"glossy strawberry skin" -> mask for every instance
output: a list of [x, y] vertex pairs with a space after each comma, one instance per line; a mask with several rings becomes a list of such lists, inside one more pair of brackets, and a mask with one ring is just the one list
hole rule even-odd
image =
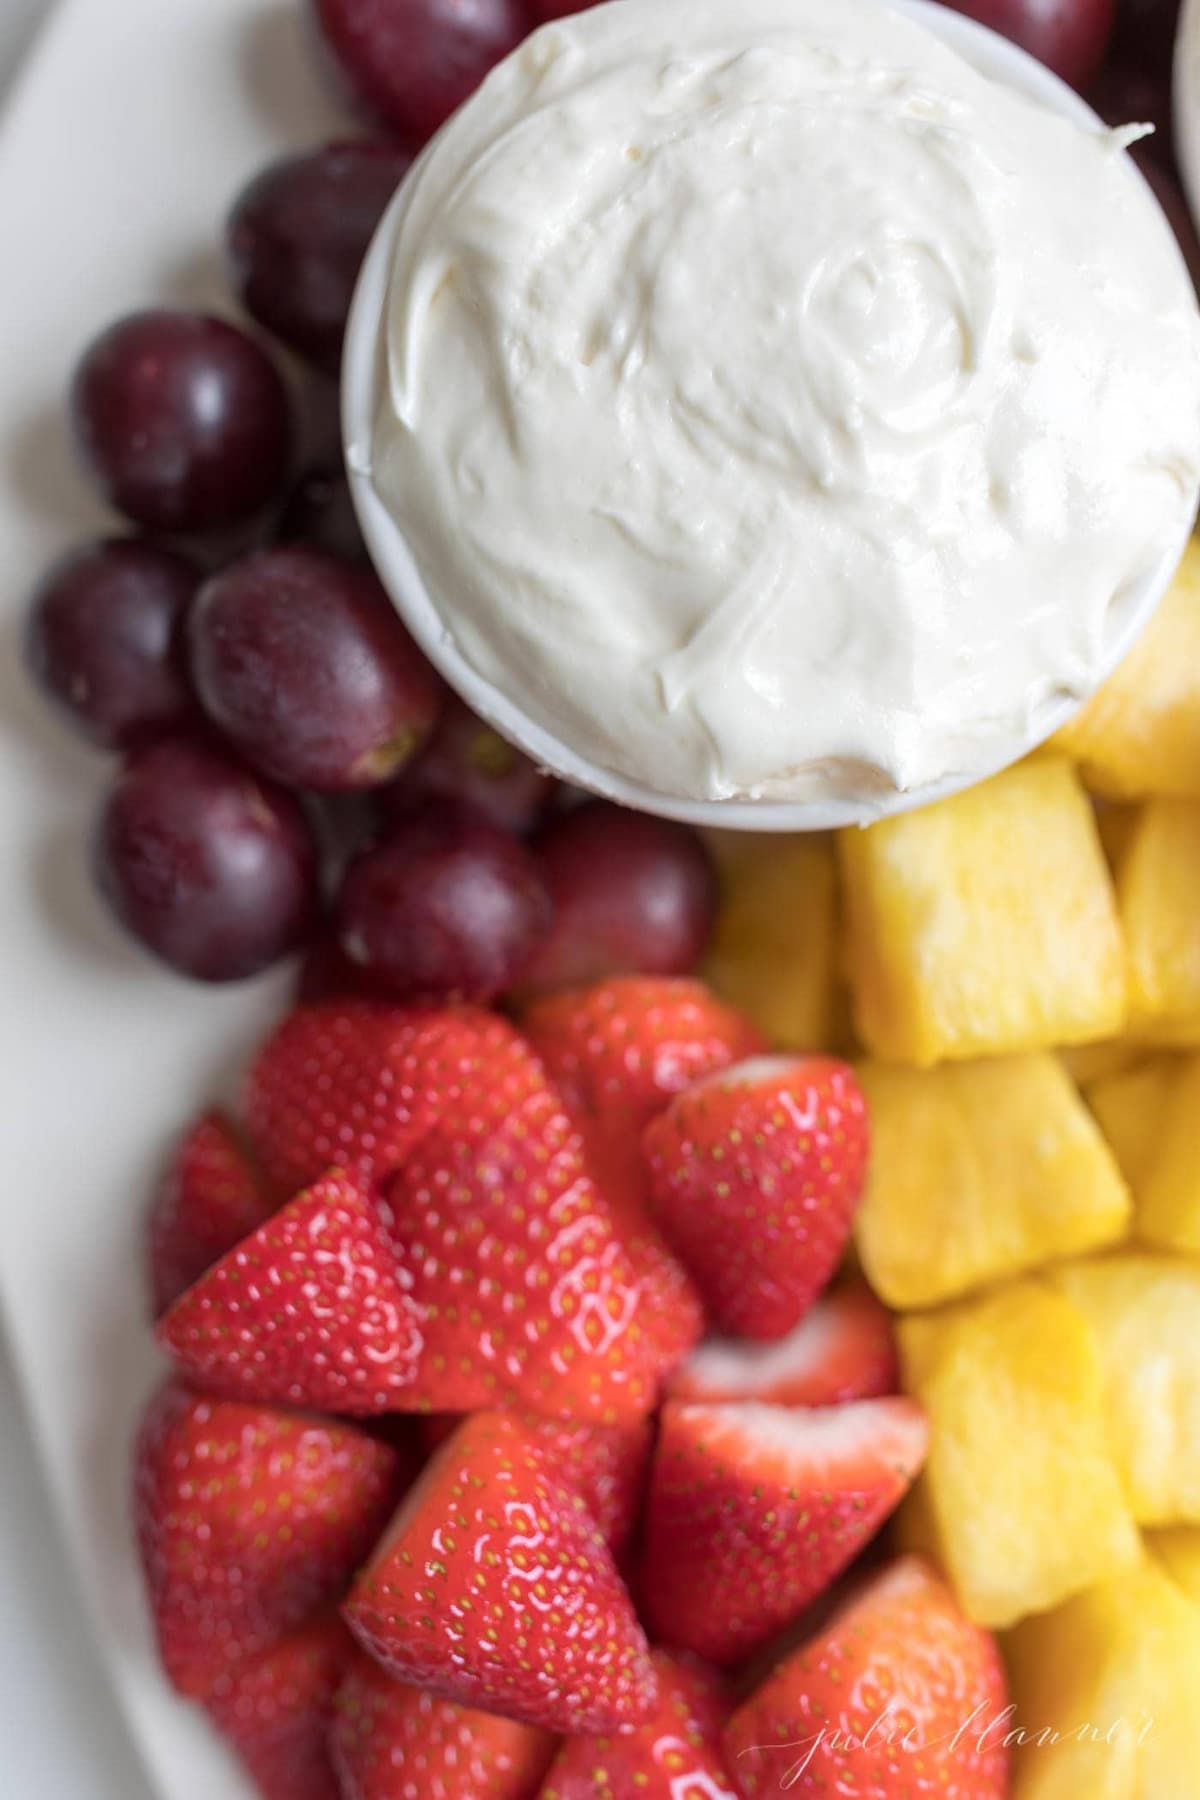
[[204, 1704], [214, 1725], [236, 1750], [263, 1800], [340, 1800], [340, 1791], [327, 1745], [336, 1694], [353, 1648], [351, 1637], [336, 1613], [321, 1615], [277, 1645], [223, 1676]]
[[153, 1307], [156, 1318], [203, 1273], [269, 1216], [273, 1202], [233, 1126], [216, 1110], [202, 1115], [182, 1138], [156, 1194], [147, 1225], [147, 1254]]
[[391, 1674], [464, 1706], [496, 1711], [549, 1731], [610, 1731], [641, 1722], [654, 1703], [655, 1681], [646, 1641], [602, 1535], [577, 1492], [557, 1479], [534, 1439], [511, 1413], [479, 1413], [466, 1420], [428, 1466], [350, 1592], [343, 1613], [359, 1641]]
[[575, 1737], [562, 1744], [538, 1800], [671, 1800], [740, 1800], [724, 1764], [721, 1732], [728, 1709], [720, 1678], [698, 1661], [659, 1650], [651, 1656], [658, 1682], [658, 1700], [649, 1718], [631, 1733], [613, 1737]]
[[604, 1425], [643, 1418], [654, 1408], [662, 1379], [678, 1357], [677, 1340], [696, 1333], [664, 1318], [665, 1295], [645, 1278], [589, 1166], [580, 1136], [532, 1050], [514, 1035], [501, 1056], [493, 1056], [468, 1105], [431, 1128], [386, 1188], [392, 1235], [412, 1282], [426, 1343], [420, 1379], [407, 1403], [437, 1411], [465, 1412], [487, 1406], [507, 1406]]
[[826, 1591], [881, 1527], [916, 1477], [927, 1450], [928, 1429], [921, 1409], [908, 1399], [890, 1399], [823, 1409], [786, 1409], [751, 1403], [708, 1405], [671, 1402], [664, 1409], [648, 1491], [640, 1586], [642, 1615], [656, 1637], [729, 1667], [753, 1653]]
[[152, 1401], [143, 1420], [135, 1455], [135, 1520], [148, 1593], [164, 1668], [178, 1690], [196, 1698], [210, 1694], [237, 1666], [277, 1644], [315, 1611], [337, 1599], [374, 1544], [403, 1491], [411, 1472], [397, 1451], [349, 1424], [206, 1399], [178, 1383], [168, 1383]]
[[833, 1794], [853, 1794], [856, 1800], [1006, 1800], [1010, 1754], [1002, 1741], [1011, 1724], [1004, 1672], [993, 1638], [964, 1618], [948, 1588], [922, 1558], [907, 1557], [893, 1563], [851, 1595], [814, 1638], [786, 1658], [732, 1717], [725, 1734], [726, 1753], [746, 1800], [766, 1800], [783, 1790], [817, 1800]]
[[374, 1203], [356, 1179], [333, 1169], [241, 1243], [174, 1304], [159, 1324], [158, 1339], [183, 1374], [200, 1388], [227, 1397], [368, 1417], [403, 1407], [416, 1378], [424, 1341], [411, 1296], [411, 1279], [399, 1263]]
[[417, 1687], [395, 1680], [366, 1653], [355, 1651], [336, 1702], [330, 1745], [344, 1800], [449, 1800], [535, 1800], [555, 1746], [554, 1737], [533, 1727], [477, 1709], [464, 1708]]
[[671, 1399], [715, 1402], [752, 1400], [784, 1406], [825, 1406], [894, 1394], [899, 1388], [898, 1355], [891, 1315], [864, 1282], [848, 1281], [831, 1289], [814, 1304], [788, 1336], [768, 1343], [714, 1338], [700, 1345], [670, 1379], [666, 1390]]
[[731, 1335], [767, 1340], [789, 1333], [830, 1281], [845, 1250], [865, 1178], [868, 1149], [866, 1102], [852, 1070], [845, 1063], [826, 1057], [752, 1059], [699, 1082], [677, 1098], [648, 1126], [643, 1141], [650, 1169], [652, 1209], [665, 1234], [699, 1288], [716, 1326]]
[[341, 998], [299, 1007], [265, 1040], [244, 1083], [243, 1111], [250, 1138], [276, 1197], [286, 1200], [336, 1165], [352, 1171], [368, 1182], [379, 1180], [400, 1164], [443, 1109], [468, 1101], [492, 1054], [511, 1036], [511, 1027], [496, 1016], [469, 1008], [412, 1008]]

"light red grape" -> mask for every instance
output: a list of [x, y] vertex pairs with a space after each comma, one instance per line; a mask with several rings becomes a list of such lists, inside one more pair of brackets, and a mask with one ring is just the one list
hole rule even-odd
[[528, 832], [544, 817], [558, 790], [558, 782], [488, 725], [454, 695], [450, 695], [430, 741], [382, 797], [391, 816], [409, 810], [417, 800], [434, 799], [468, 803], [500, 829], [520, 833]]
[[964, 13], [1018, 43], [1072, 85], [1082, 89], [1094, 75], [1101, 62], [1112, 31], [1116, 7], [1115, 0], [947, 0], [952, 9]]
[[622, 972], [681, 974], [693, 970], [706, 945], [717, 903], [715, 876], [706, 849], [688, 827], [596, 800], [588, 802], [550, 821], [534, 841], [539, 863], [554, 904], [554, 927], [526, 982], [535, 990], [585, 982]]
[[492, 66], [510, 52], [525, 34], [529, 22], [520, 0], [313, 0], [318, 27], [346, 84], [360, 103], [409, 142], [421, 145], [469, 95]]
[[493, 999], [522, 979], [548, 930], [552, 905], [531, 853], [512, 835], [502, 832], [468, 808], [431, 804], [394, 823], [385, 838], [350, 863], [337, 904], [338, 939], [347, 960], [379, 986], [404, 999], [457, 997], [481, 1002]]
[[110, 327], [86, 351], [71, 385], [71, 417], [80, 458], [105, 500], [136, 523], [153, 531], [191, 533], [230, 526], [253, 517], [275, 496], [286, 474], [292, 435], [289, 401], [282, 379], [268, 356], [252, 338], [223, 320], [197, 313], [161, 310], [135, 314]]
[[126, 749], [187, 719], [196, 710], [185, 668], [184, 629], [187, 612], [202, 576], [191, 560], [137, 538], [98, 540], [73, 551], [49, 569], [35, 592], [27, 625], [26, 656], [32, 674], [68, 723], [99, 747]]
[[406, 150], [391, 142], [339, 142], [270, 165], [249, 185], [236, 202], [227, 227], [228, 259], [235, 291], [251, 316], [301, 356], [331, 375], [339, 368], [346, 323], [360, 267], [380, 218], [412, 159]]
[[163, 740], [133, 755], [113, 787], [99, 822], [93, 856], [97, 885], [119, 921], [151, 952], [182, 974], [218, 983], [253, 975], [300, 946], [313, 927], [318, 913], [317, 857], [311, 833], [296, 800], [206, 742], [189, 738]]
[[214, 577], [199, 594], [190, 621], [191, 664], [199, 697], [213, 723], [254, 767], [287, 785], [332, 791], [374, 787], [388, 781], [428, 737], [443, 698], [440, 683], [401, 623], [380, 583], [370, 570], [300, 546], [282, 546], [253, 553]]

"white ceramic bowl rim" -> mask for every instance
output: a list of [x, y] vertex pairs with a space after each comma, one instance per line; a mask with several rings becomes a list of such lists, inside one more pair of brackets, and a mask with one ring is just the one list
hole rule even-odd
[[[342, 379], [342, 428], [351, 495], [373, 562], [402, 619], [430, 661], [476, 713], [543, 766], [580, 787], [631, 808], [700, 825], [763, 832], [795, 832], [863, 825], [955, 793], [1002, 769], [1047, 740], [1082, 704], [1067, 694], [1039, 709], [1035, 727], [1017, 755], [1002, 755], [992, 767], [868, 803], [848, 801], [795, 802], [740, 799], [705, 801], [667, 795], [581, 756], [479, 674], [463, 655], [429, 594], [405, 537], [375, 488], [370, 473], [370, 448], [375, 428], [383, 347], [380, 327], [389, 287], [396, 215], [406, 200], [403, 183], [381, 222], [363, 266], [348, 324]], [[995, 32], [931, 0], [888, 0], [889, 4], [936, 34], [978, 69], [1081, 125], [1103, 130], [1103, 122], [1074, 91], [1029, 54]], [[1190, 531], [1168, 546], [1152, 573], [1123, 599], [1121, 629], [1114, 636], [1105, 674], [1112, 671], [1147, 624], [1176, 570]], [[1151, 188], [1143, 182], [1146, 201], [1162, 214]]]

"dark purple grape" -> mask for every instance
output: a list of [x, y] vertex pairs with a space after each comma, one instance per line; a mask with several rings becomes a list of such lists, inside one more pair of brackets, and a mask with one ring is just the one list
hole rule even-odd
[[1138, 141], [1131, 149], [1135, 159], [1144, 167], [1147, 159], [1170, 165], [1173, 153], [1171, 122], [1171, 95], [1169, 78], [1163, 80], [1131, 63], [1113, 57], [1109, 59], [1085, 97], [1107, 125], [1115, 127], [1136, 123], [1150, 123], [1156, 128], [1152, 136]]
[[89, 347], [76, 371], [71, 392], [72, 425], [82, 461], [103, 496], [113, 507], [149, 530], [180, 533], [201, 532], [238, 524], [256, 515], [278, 491], [286, 475], [292, 435], [288, 396], [280, 375], [262, 348], [242, 331], [219, 319], [190, 312], [162, 310], [139, 313], [116, 323]]
[[475, 88], [491, 67], [516, 47], [530, 25], [520, 0], [312, 0], [318, 28], [350, 93], [372, 115], [382, 120], [411, 144], [422, 145]]
[[26, 654], [29, 668], [47, 696], [75, 729], [99, 747], [126, 749], [184, 721], [196, 711], [185, 670], [184, 627], [187, 612], [201, 579], [201, 571], [186, 558], [139, 539], [98, 540], [72, 551], [49, 570], [35, 592], [27, 625]]
[[215, 725], [256, 768], [288, 785], [330, 791], [372, 787], [388, 781], [429, 735], [443, 698], [440, 683], [401, 623], [373, 572], [296, 545], [255, 552], [217, 575], [200, 592], [191, 614], [190, 636], [193, 676], [201, 701]]
[[394, 143], [364, 141], [337, 143], [277, 162], [260, 174], [238, 198], [227, 227], [227, 248], [233, 286], [250, 315], [302, 357], [329, 374], [336, 374], [340, 364], [345, 329], [359, 269], [381, 216], [412, 160], [409, 153]]
[[463, 998], [484, 1003], [521, 980], [549, 929], [552, 907], [533, 858], [516, 838], [499, 830], [470, 809], [433, 803], [394, 823], [384, 841], [362, 853], [348, 869], [337, 904], [338, 940], [349, 963], [401, 999]]
[[477, 716], [457, 696], [448, 696], [439, 722], [429, 742], [382, 797], [390, 817], [408, 811], [417, 801], [436, 799], [467, 803], [500, 829], [520, 834], [531, 830], [544, 817], [558, 790], [559, 783]]
[[206, 742], [191, 738], [164, 740], [134, 754], [114, 786], [102, 814], [94, 847], [94, 866], [99, 889], [120, 921], [145, 947], [177, 971], [204, 981], [229, 981], [255, 974], [300, 946], [313, 928], [319, 911], [316, 847], [297, 801]]
[[1169, 86], [1174, 47], [1181, 0], [1117, 0], [1117, 20], [1111, 48], [1110, 63], [1117, 68], [1129, 67], [1147, 71]]
[[554, 905], [554, 927], [529, 975], [527, 985], [531, 992], [590, 981], [616, 973], [683, 974], [693, 970], [702, 954], [713, 922], [717, 899], [715, 875], [707, 853], [694, 831], [684, 826], [594, 799], [550, 821], [535, 840], [535, 852]]
[[280, 544], [301, 544], [349, 562], [368, 562], [369, 558], [358, 521], [344, 469], [337, 463], [314, 465], [302, 472], [290, 492], [277, 524], [275, 538]]
[[1016, 42], [1066, 81], [1079, 88], [1091, 80], [1102, 60], [1113, 28], [1117, 0], [947, 0], [952, 9], [965, 14]]

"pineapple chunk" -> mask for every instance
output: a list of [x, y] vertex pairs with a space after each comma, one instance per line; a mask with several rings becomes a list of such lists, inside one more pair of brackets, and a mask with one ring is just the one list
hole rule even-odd
[[1200, 803], [1157, 799], [1141, 808], [1135, 828], [1119, 862], [1117, 877], [1118, 904], [1128, 952], [1130, 1030], [1149, 1043], [1200, 1044], [1200, 918], [1195, 901], [1200, 888]]
[[1191, 541], [1173, 583], [1141, 637], [1113, 675], [1056, 736], [1053, 744], [1081, 764], [1086, 785], [1097, 794], [1119, 799], [1158, 796], [1200, 799], [1200, 543]]
[[1111, 1441], [1135, 1519], [1148, 1526], [1200, 1520], [1200, 1266], [1163, 1256], [1131, 1253], [1068, 1265], [1055, 1272], [1054, 1282], [1092, 1326], [1104, 1370]]
[[872, 1287], [893, 1308], [928, 1307], [1004, 1277], [1119, 1241], [1127, 1234], [1131, 1212], [1130, 1194], [1099, 1128], [1058, 1059], [1045, 1052], [919, 1071], [870, 1062], [859, 1070], [870, 1108], [873, 1143], [871, 1172], [854, 1231], [861, 1262]]
[[831, 840], [808, 836], [748, 837], [744, 834], [722, 833], [711, 836], [720, 877], [721, 901], [703, 972], [721, 997], [746, 1012], [772, 1041], [786, 1049], [828, 1048], [833, 1046], [835, 1002], [835, 862]]
[[1097, 1043], [1064, 1048], [1061, 1052], [1061, 1059], [1071, 1077], [1081, 1089], [1088, 1091], [1094, 1083], [1137, 1067], [1149, 1054], [1145, 1045], [1123, 1038], [1119, 1038]]
[[1138, 1199], [1138, 1236], [1155, 1246], [1200, 1255], [1200, 1132], [1196, 1129], [1200, 1110], [1200, 1056], [1192, 1056], [1177, 1066], [1159, 1127], [1156, 1155]]
[[1159, 1156], [1178, 1065], [1175, 1059], [1161, 1055], [1127, 1071], [1096, 1081], [1088, 1091], [1088, 1102], [1136, 1201], [1142, 1202]]
[[1102, 1039], [1119, 1033], [1126, 1012], [1123, 950], [1110, 879], [1091, 807], [1074, 771], [1062, 759], [1037, 757], [955, 797], [838, 837], [848, 916], [849, 964], [859, 1032], [870, 1051], [883, 1059], [921, 1065]]
[[1189, 1602], [1152, 1556], [1143, 1555], [1131, 1569], [1094, 1587], [1051, 1613], [1024, 1621], [1004, 1642], [1015, 1712], [1013, 1800], [1196, 1800], [1200, 1771], [1200, 1610]]
[[1193, 1526], [1176, 1526], [1147, 1534], [1147, 1544], [1171, 1577], [1190, 1599], [1200, 1607], [1200, 1528]]
[[999, 1628], [1054, 1605], [1133, 1559], [1139, 1543], [1107, 1441], [1102, 1370], [1092, 1332], [1069, 1301], [1033, 1279], [936, 1314], [904, 1319], [899, 1329], [905, 1388], [925, 1405], [933, 1428], [930, 1454], [918, 1487], [948, 1574], [967, 1613], [979, 1623]]

